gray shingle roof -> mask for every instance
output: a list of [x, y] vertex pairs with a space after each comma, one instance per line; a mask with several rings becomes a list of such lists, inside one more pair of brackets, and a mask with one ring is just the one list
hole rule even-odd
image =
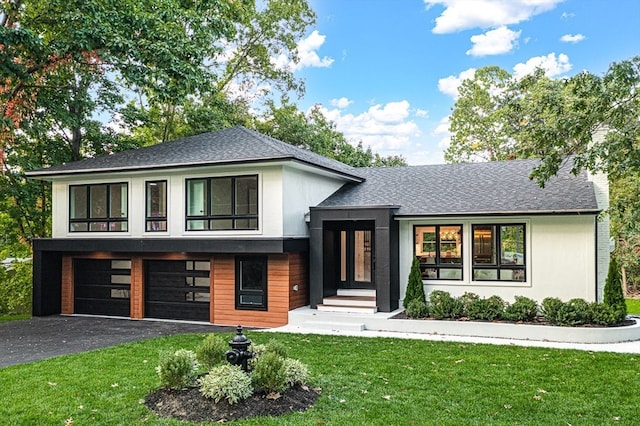
[[73, 174], [182, 167], [288, 160], [298, 161], [316, 167], [340, 174], [356, 181], [362, 180], [358, 170], [342, 163], [280, 141], [240, 126], [214, 132], [202, 134], [151, 146], [78, 161], [32, 171], [26, 174], [31, 177], [50, 177]]
[[544, 188], [540, 188], [535, 181], [529, 180], [529, 174], [539, 162], [535, 160], [520, 160], [515, 161], [398, 167], [399, 168], [367, 168], [358, 171], [367, 179], [364, 183], [346, 185], [320, 204], [319, 207], [333, 207], [400, 206], [396, 214], [400, 216], [424, 216], [528, 213], [560, 213], [597, 212], [598, 208], [592, 182], [588, 181], [584, 172], [576, 176], [569, 174], [569, 167], [562, 168], [556, 177], [549, 180]]

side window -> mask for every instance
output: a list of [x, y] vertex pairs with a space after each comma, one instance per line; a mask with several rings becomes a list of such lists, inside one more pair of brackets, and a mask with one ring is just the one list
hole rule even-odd
[[186, 230], [190, 231], [205, 230], [258, 230], [258, 175], [240, 176], [190, 179], [186, 180]]
[[473, 281], [511, 281], [522, 282], [526, 281], [525, 224], [483, 224], [481, 225], [473, 225]]
[[462, 225], [432, 225], [428, 226], [414, 226], [415, 256], [419, 259], [421, 274], [423, 280], [463, 280], [463, 274]]
[[145, 221], [145, 230], [148, 232], [156, 232], [167, 231], [167, 180], [162, 180], [160, 181], [147, 181], [145, 185], [146, 206]]
[[263, 256], [241, 256], [236, 258], [236, 309], [244, 309], [267, 310], [267, 258]]
[[79, 185], [70, 185], [69, 190], [69, 232], [123, 232], [128, 230], [128, 183], [111, 183], [109, 184]]

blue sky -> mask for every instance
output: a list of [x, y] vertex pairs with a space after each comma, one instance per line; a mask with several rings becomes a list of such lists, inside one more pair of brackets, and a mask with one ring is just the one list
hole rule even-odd
[[326, 114], [353, 143], [360, 141], [382, 155], [401, 154], [412, 164], [443, 163], [443, 151], [448, 141], [448, 117], [454, 104], [456, 90], [461, 79], [472, 76], [473, 70], [495, 64], [519, 76], [541, 66], [554, 78], [573, 75], [583, 70], [602, 75], [611, 64], [640, 54], [640, 0], [309, 0], [317, 15], [316, 25], [299, 45], [301, 61], [295, 73], [306, 81], [306, 95], [297, 103], [304, 111], [318, 103]]

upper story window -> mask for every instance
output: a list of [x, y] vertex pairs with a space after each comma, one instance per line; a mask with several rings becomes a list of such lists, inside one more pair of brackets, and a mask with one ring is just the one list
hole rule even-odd
[[162, 180], [160, 181], [147, 181], [145, 185], [146, 203], [145, 228], [146, 232], [152, 232], [167, 231], [167, 180]]
[[258, 230], [258, 175], [245, 176], [224, 177], [216, 178], [199, 178], [186, 180], [186, 230]]
[[128, 230], [128, 188], [127, 183], [107, 183], [109, 184], [70, 185], [69, 232], [123, 232]]
[[428, 226], [414, 226], [415, 240], [415, 253], [420, 263], [420, 267], [422, 278], [426, 280], [463, 280], [462, 225], [432, 225]]
[[525, 224], [483, 224], [481, 225], [473, 225], [473, 281], [513, 281], [522, 282], [526, 281]]

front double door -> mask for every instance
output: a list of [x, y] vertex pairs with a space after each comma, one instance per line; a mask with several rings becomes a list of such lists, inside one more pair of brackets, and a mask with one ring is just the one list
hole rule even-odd
[[373, 226], [367, 223], [353, 223], [340, 226], [337, 231], [338, 248], [337, 248], [339, 272], [339, 288], [348, 289], [370, 289], [374, 288], [373, 278], [374, 262], [373, 249], [374, 239]]

